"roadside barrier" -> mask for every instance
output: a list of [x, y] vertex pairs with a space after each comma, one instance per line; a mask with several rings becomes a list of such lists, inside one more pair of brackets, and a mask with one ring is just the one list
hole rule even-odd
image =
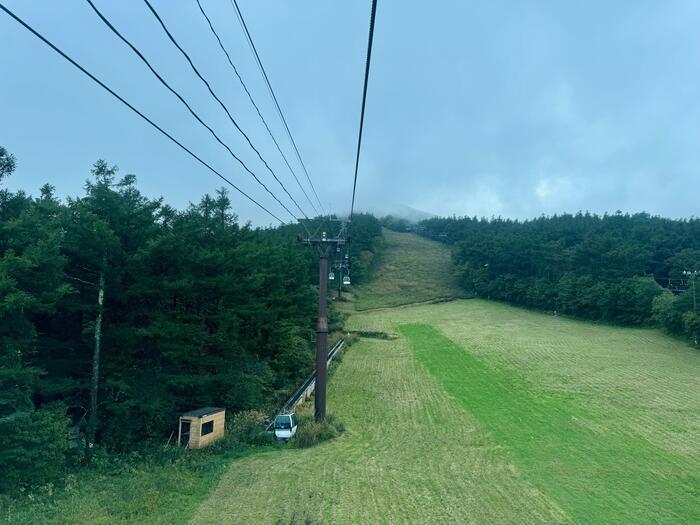
[[[305, 380], [302, 384], [292, 395], [283, 406], [281, 410], [276, 415], [287, 413], [295, 409], [297, 405], [298, 405], [310, 397], [315, 388], [315, 369]], [[345, 346], [345, 339], [341, 339], [336, 343], [335, 343], [328, 354], [327, 365], [328, 367], [336, 354]], [[273, 418], [271, 423], [267, 428], [268, 432], [272, 430], [273, 423], [275, 418]]]

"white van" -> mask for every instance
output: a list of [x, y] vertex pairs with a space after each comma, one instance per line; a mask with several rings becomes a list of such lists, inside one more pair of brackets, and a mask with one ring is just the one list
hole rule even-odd
[[282, 440], [287, 441], [296, 434], [298, 426], [298, 419], [295, 413], [279, 414], [274, 421], [274, 433], [276, 438]]

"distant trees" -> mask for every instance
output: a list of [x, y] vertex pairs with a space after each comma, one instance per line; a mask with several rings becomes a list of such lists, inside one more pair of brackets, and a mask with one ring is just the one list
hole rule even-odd
[[364, 281], [369, 278], [379, 252], [382, 239], [382, 227], [380, 221], [371, 214], [357, 213], [353, 215], [352, 221], [349, 227], [351, 242], [349, 246], [350, 264], [353, 282], [356, 284]]
[[[61, 203], [47, 184], [36, 199], [21, 192], [0, 191], [0, 432], [2, 436], [0, 491], [49, 480], [65, 466], [69, 427], [81, 430], [88, 440], [112, 450], [122, 450], [149, 439], [164, 439], [175, 426], [178, 413], [200, 406], [224, 406], [232, 411], [267, 408], [284, 397], [313, 366], [313, 341], [318, 271], [313, 251], [294, 242], [299, 226], [259, 230], [239, 223], [225, 189], [178, 212], [158, 199], [148, 199], [138, 191], [134, 175], [117, 178], [117, 167], [98, 160], [82, 196]], [[362, 262], [372, 251], [380, 228], [376, 219], [359, 215], [352, 231], [355, 242], [350, 252], [358, 265], [358, 278], [365, 269]], [[15, 159], [3, 149], [0, 153], [2, 177], [12, 174]]]
[[[626, 215], [620, 214], [600, 216], [580, 213], [576, 215], [563, 215], [520, 221], [503, 219], [451, 218], [434, 218], [422, 222], [419, 229], [425, 236], [453, 245], [453, 256], [461, 271], [462, 284], [468, 290], [480, 296], [591, 319], [628, 324], [642, 324], [658, 321], [671, 332], [693, 336], [696, 332], [697, 315], [693, 310], [689, 291], [676, 296], [664, 288], [672, 279], [681, 280], [684, 271], [700, 269], [700, 219], [672, 220], [642, 214]], [[689, 289], [687, 278], [683, 285]]]
[[406, 232], [413, 231], [415, 225], [407, 219], [390, 215], [388, 215], [381, 218], [380, 221], [383, 226], [391, 230], [399, 232]]
[[0, 146], [0, 181], [14, 172], [16, 166], [16, 162], [15, 158], [12, 154], [8, 153], [4, 147]]

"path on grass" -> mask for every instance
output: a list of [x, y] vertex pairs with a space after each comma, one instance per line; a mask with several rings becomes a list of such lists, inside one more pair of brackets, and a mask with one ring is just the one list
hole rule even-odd
[[[327, 407], [348, 427], [344, 436], [311, 449], [272, 451], [233, 462], [192, 520], [200, 523], [699, 523], [700, 513], [700, 352], [653, 330], [599, 326], [479, 300], [461, 300], [444, 303], [356, 312], [348, 319], [348, 330], [380, 331], [399, 335], [395, 340], [362, 339], [348, 350], [330, 382]], [[359, 287], [357, 301], [365, 308], [379, 308], [458, 294], [446, 247], [410, 235], [388, 233], [384, 265], [375, 274], [376, 287]], [[438, 271], [425, 273], [425, 281], [402, 278], [396, 268], [414, 268], [417, 272], [432, 266]], [[401, 296], [407, 283], [408, 297]]]

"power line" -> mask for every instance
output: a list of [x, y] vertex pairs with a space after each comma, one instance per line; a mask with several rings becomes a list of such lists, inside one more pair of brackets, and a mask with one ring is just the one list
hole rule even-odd
[[66, 60], [131, 110], [199, 162], [249, 200], [283, 225], [287, 224], [286, 223], [242, 190], [219, 172], [146, 116], [87, 70], [73, 59], [66, 54], [1, 3], [0, 8], [12, 18]]
[[268, 133], [291, 173], [300, 189], [304, 195], [314, 211], [318, 214], [318, 211], [301, 184], [297, 176], [279, 145], [276, 139], [268, 125], [259, 108], [233, 62], [228, 52], [222, 42], [209, 17], [201, 4], [200, 0], [196, 0], [200, 11], [206, 20], [212, 33], [215, 37], [221, 49], [225, 55], [230, 65], [264, 125]]
[[268, 77], [246, 24], [243, 16], [236, 0], [230, 0], [232, 6], [235, 10], [239, 21], [245, 33], [246, 38], [253, 53], [257, 64], [265, 81], [266, 85], [292, 145], [298, 159], [305, 173], [308, 182], [321, 209], [325, 214], [325, 210], [320, 200], [306, 168], [282, 111]]
[[[157, 12], [148, 0], [143, 0], [153, 14], [170, 40], [186, 59], [190, 66], [197, 76], [205, 85], [212, 96], [219, 104], [225, 112], [229, 119], [243, 136], [265, 166], [279, 184], [294, 203], [301, 210], [299, 206], [275, 173], [262, 156], [258, 149], [254, 146], [247, 134], [241, 128], [231, 114], [227, 107], [215, 93], [206, 79], [201, 74], [185, 50], [179, 44], [170, 32]], [[302, 215], [306, 216], [302, 209]]]
[[154, 68], [141, 52], [111, 24], [111, 23], [99, 10], [91, 0], [86, 0], [90, 6], [106, 26], [134, 52], [145, 64], [157, 79], [172, 93], [177, 97], [180, 101], [197, 120], [201, 124], [209, 131], [212, 135], [229, 153], [234, 159], [238, 161], [241, 165], [265, 190], [276, 201], [296, 220], [298, 219], [257, 176], [247, 166], [231, 149], [227, 144], [223, 142], [213, 129], [202, 120], [199, 116], [176, 90], [172, 88]]
[[358, 140], [355, 166], [352, 198], [350, 216], [351, 220], [354, 210], [355, 196], [360, 155], [364, 120], [367, 93], [371, 59], [376, 12], [377, 0], [372, 0], [369, 32], [365, 72], [363, 92]]

